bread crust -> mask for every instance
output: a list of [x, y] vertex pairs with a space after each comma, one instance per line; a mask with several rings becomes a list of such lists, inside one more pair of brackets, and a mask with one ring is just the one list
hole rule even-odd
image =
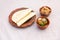
[[20, 26], [16, 26], [18, 25], [16, 23], [12, 21], [12, 17], [14, 13], [20, 10], [24, 10], [29, 8], [18, 8], [14, 10], [10, 13], [8, 20], [9, 18], [9, 23], [15, 27], [20, 28], [24, 28], [30, 26], [34, 23], [36, 16], [35, 14], [31, 19], [30, 19], [26, 22]]

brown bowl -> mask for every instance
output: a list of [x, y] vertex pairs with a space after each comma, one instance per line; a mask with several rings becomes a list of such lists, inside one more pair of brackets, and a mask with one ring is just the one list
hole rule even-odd
[[39, 10], [39, 11], [41, 15], [41, 16], [48, 17], [49, 16], [51, 12], [51, 8], [47, 6], [42, 6]]
[[[41, 16], [42, 17], [37, 18], [36, 22], [39, 29], [40, 28], [42, 30], [46, 29], [49, 25], [50, 23], [49, 19], [45, 17]], [[48, 22], [45, 26], [40, 26], [38, 23], [38, 19], [41, 18], [46, 18]]]

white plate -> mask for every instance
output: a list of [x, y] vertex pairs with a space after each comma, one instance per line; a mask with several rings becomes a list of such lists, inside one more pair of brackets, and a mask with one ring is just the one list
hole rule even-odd
[[[0, 0], [0, 40], [60, 40], [60, 0]], [[37, 17], [39, 17], [39, 8], [43, 6], [45, 6], [46, 5], [50, 7], [51, 7], [52, 11], [52, 12], [48, 18], [49, 18], [50, 22], [50, 23], [49, 27], [45, 30], [41, 30], [37, 28], [36, 23], [35, 23], [31, 26], [27, 28], [23, 29], [20, 28], [20, 29], [14, 27], [9, 24], [8, 17], [11, 11], [17, 8], [25, 7], [32, 8], [35, 12], [36, 10]]]

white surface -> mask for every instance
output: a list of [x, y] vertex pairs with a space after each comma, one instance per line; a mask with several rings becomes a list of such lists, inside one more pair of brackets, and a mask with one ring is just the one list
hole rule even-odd
[[[0, 0], [0, 40], [60, 40], [60, 6], [59, 3], [60, 5], [60, 0]], [[24, 7], [32, 8], [35, 12], [36, 11], [38, 16], [37, 17], [39, 16], [39, 9], [41, 6], [45, 6], [43, 5], [47, 5], [51, 7], [52, 11], [52, 12], [48, 18], [50, 19], [50, 23], [49, 27], [45, 30], [39, 30], [37, 27], [35, 22], [32, 26], [31, 26], [27, 28], [23, 29], [20, 28], [20, 29], [14, 27], [10, 25], [8, 21], [8, 17], [11, 11], [17, 8]]]

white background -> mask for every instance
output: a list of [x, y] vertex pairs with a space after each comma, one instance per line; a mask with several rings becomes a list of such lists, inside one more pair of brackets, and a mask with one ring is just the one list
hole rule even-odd
[[[60, 40], [60, 0], [0, 0], [0, 40]], [[48, 18], [49, 18], [50, 22], [50, 23], [49, 27], [45, 30], [41, 30], [38, 28], [37, 27], [35, 22], [32, 26], [31, 26], [27, 28], [22, 28], [24, 29], [19, 28], [19, 29], [14, 27], [9, 24], [8, 17], [11, 11], [17, 8], [25, 7], [30, 8], [32, 8], [35, 12], [36, 10], [37, 17], [41, 16], [40, 15], [39, 12], [39, 8], [43, 6], [47, 6], [46, 5], [50, 7], [52, 10], [52, 12]]]

